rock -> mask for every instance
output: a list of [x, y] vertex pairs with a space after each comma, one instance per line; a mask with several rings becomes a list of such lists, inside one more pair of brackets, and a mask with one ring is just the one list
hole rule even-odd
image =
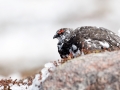
[[53, 72], [50, 75], [45, 81], [44, 83], [43, 81], [43, 86], [44, 90], [120, 90], [120, 51], [106, 52], [108, 51], [101, 53], [94, 53], [87, 55], [81, 56], [68, 61], [65, 63], [57, 67], [57, 69]]

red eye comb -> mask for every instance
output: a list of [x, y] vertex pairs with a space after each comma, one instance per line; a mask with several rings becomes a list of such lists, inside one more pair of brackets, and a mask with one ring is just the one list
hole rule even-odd
[[62, 29], [57, 33], [60, 34], [64, 32], [64, 30]]

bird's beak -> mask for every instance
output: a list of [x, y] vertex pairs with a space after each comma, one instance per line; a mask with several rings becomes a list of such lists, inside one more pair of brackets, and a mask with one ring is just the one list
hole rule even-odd
[[57, 34], [53, 36], [53, 39], [57, 38], [59, 36]]

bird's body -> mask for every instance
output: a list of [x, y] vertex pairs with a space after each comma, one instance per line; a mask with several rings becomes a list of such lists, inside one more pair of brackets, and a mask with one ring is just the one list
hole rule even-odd
[[[82, 54], [86, 54], [94, 52], [100, 52], [105, 50], [112, 51], [118, 49], [120, 49], [120, 37], [113, 32], [107, 29], [100, 27], [88, 26], [84, 26], [82, 27], [76, 28], [75, 30], [68, 28], [63, 28], [59, 29], [54, 37], [55, 38], [59, 38], [58, 41], [59, 39], [58, 46], [58, 51], [61, 57], [62, 58], [66, 58], [70, 55], [72, 55], [72, 57], [75, 57]], [[59, 32], [62, 31], [62, 33]], [[69, 33], [66, 33], [67, 32]], [[59, 36], [56, 36], [57, 35]]]

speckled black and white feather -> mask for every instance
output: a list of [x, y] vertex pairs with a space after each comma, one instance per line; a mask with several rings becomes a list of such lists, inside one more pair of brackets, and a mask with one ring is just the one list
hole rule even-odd
[[[58, 45], [58, 51], [62, 59], [63, 58], [67, 58], [70, 53], [74, 54], [73, 55], [73, 57], [75, 57], [82, 54], [82, 53], [84, 54], [86, 53], [81, 50], [93, 51], [97, 50], [101, 51], [105, 49], [108, 50], [112, 51], [120, 48], [120, 37], [113, 32], [109, 30], [102, 27], [86, 26], [81, 27], [77, 28], [74, 30], [70, 28], [62, 28], [57, 31], [54, 37], [54, 38], [58, 38], [59, 41], [57, 47]], [[58, 35], [58, 33], [60, 30], [64, 30], [64, 32], [63, 32]]]

